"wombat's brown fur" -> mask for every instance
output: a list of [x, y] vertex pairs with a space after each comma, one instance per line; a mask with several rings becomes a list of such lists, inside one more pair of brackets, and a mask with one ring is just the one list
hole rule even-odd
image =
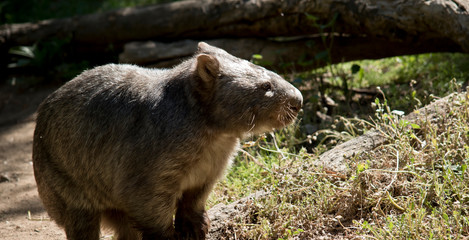
[[259, 133], [282, 127], [293, 121], [302, 105], [302, 97], [299, 91], [275, 73], [235, 57], [222, 50], [199, 42], [199, 49], [195, 56], [172, 69], [161, 70], [140, 68], [136, 66], [110, 64], [86, 71], [69, 82], [48, 97], [41, 105], [38, 111], [33, 150], [34, 171], [39, 193], [49, 214], [60, 226], [64, 227], [68, 239], [99, 239], [100, 225], [103, 221], [115, 229], [118, 239], [204, 239], [210, 224], [203, 206], [214, 184], [222, 175], [238, 146], [240, 138], [249, 133]]

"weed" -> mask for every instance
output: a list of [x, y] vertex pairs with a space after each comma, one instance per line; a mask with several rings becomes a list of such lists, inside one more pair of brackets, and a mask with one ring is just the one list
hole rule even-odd
[[[412, 122], [405, 119], [402, 111], [393, 110], [386, 95], [375, 101], [376, 112], [372, 122], [365, 124], [381, 131], [388, 137], [388, 143], [372, 151], [359, 154], [347, 160], [352, 171], [343, 176], [314, 165], [318, 153], [307, 153], [304, 148], [292, 147], [287, 144], [281, 144], [277, 141], [299, 142], [285, 138], [286, 135], [295, 136], [295, 127], [252, 141], [243, 150], [256, 159], [259, 164], [254, 163], [246, 154], [241, 153], [237, 158], [225, 181], [218, 185], [213, 196], [220, 192], [230, 195], [231, 189], [237, 194], [234, 199], [262, 189], [271, 193], [246, 209], [249, 214], [244, 218], [234, 220], [227, 225], [238, 239], [304, 239], [321, 237], [321, 239], [354, 239], [359, 238], [382, 239], [462, 239], [469, 235], [469, 174], [467, 170], [469, 159], [469, 97], [460, 93], [449, 100], [453, 104], [447, 113], [430, 120], [424, 117]], [[248, 189], [239, 196], [240, 189]], [[230, 202], [218, 199], [218, 202]]]

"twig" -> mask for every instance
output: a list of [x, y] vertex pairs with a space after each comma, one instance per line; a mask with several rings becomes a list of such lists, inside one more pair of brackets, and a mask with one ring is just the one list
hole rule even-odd
[[247, 156], [256, 164], [261, 167], [265, 170], [271, 173], [272, 173], [270, 169], [267, 168], [264, 164], [260, 162], [253, 156], [246, 151], [242, 149], [240, 149], [241, 152]]
[[390, 190], [389, 189], [395, 181], [397, 178], [397, 173], [399, 170], [399, 152], [400, 151], [396, 150], [396, 169], [394, 173], [394, 175], [391, 181], [388, 186], [387, 186], [383, 189], [386, 191]]
[[279, 150], [274, 150], [268, 149], [264, 147], [263, 147], [260, 145], [258, 145], [259, 148], [265, 151], [270, 152], [282, 154], [283, 157], [285, 153], [285, 155], [287, 155], [299, 157], [303, 157], [302, 156], [297, 154], [285, 152], [283, 152]]
[[31, 221], [50, 221], [51, 219], [46, 217], [34, 218], [31, 216], [31, 212], [29, 211], [27, 212], [28, 216], [27, 219]]
[[392, 205], [399, 210], [404, 211], [405, 211], [405, 208], [402, 207], [397, 204], [390, 195], [388, 191], [387, 192], [386, 190], [387, 196]]
[[281, 167], [281, 161], [285, 160], [286, 159], [287, 159], [285, 155], [284, 156], [284, 152], [279, 149], [275, 136], [276, 135], [272, 132], [270, 132], [270, 134], [272, 137], [272, 139], [274, 143], [274, 145], [277, 151], [281, 154], [282, 158], [283, 159], [279, 160], [279, 167]]

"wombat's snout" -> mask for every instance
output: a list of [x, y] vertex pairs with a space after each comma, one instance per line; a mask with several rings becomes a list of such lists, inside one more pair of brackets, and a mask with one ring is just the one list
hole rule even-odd
[[302, 107], [303, 103], [303, 98], [301, 93], [297, 88], [293, 87], [292, 88], [288, 93], [289, 103], [289, 107], [293, 112], [298, 113]]

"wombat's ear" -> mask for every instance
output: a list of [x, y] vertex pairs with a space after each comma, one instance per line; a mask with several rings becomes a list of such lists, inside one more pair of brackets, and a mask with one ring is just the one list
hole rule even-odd
[[208, 44], [204, 42], [199, 42], [198, 45], [198, 52], [200, 53], [204, 52], [208, 52], [208, 51], [211, 46]]
[[196, 68], [197, 74], [203, 82], [204, 87], [209, 88], [214, 82], [218, 77], [220, 72], [219, 63], [219, 61], [214, 56], [205, 54], [201, 54], [197, 56], [197, 66]]

